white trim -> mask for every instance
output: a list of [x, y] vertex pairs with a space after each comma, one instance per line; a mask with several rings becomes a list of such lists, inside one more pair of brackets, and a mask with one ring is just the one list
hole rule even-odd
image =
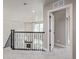
[[54, 43], [54, 45], [61, 47], [66, 47], [66, 46], [62, 44]]
[[[65, 5], [61, 7], [51, 10], [48, 11], [48, 21], [47, 19], [48, 23], [48, 51], [49, 49], [49, 14], [53, 12], [58, 11], [63, 9], [70, 8], [70, 25], [69, 23], [70, 27], [69, 29], [70, 29], [69, 37], [71, 38], [69, 38], [72, 42], [73, 38], [72, 39], [73, 35], [73, 17], [72, 19], [73, 13], [72, 14], [73, 11], [72, 4], [67, 4], [69, 5]], [[71, 43], [71, 45], [72, 45], [72, 44]]]
[[55, 8], [57, 9], [49, 10], [48, 13], [49, 13], [57, 11], [68, 8], [68, 7], [72, 7], [72, 4], [68, 4], [70, 5], [66, 5], [61, 7]]
[[47, 19], [48, 23], [48, 33], [47, 31], [48, 36], [47, 34], [48, 38], [47, 36], [48, 40], [47, 41], [48, 45], [47, 48], [48, 46], [47, 50], [49, 51], [49, 15], [50, 15], [48, 11], [48, 21]]
[[[54, 47], [54, 16], [55, 15], [51, 14], [51, 43], [50, 41], [51, 45], [51, 50], [52, 52], [52, 48]], [[53, 19], [53, 20], [52, 21], [52, 19]]]
[[48, 51], [48, 49], [46, 48], [42, 48], [46, 51]]

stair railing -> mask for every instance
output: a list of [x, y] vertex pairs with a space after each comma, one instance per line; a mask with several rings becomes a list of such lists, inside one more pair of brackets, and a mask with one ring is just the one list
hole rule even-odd
[[11, 30], [11, 48], [14, 50], [33, 50], [44, 51], [43, 47], [44, 33], [46, 32], [31, 32], [23, 31], [19, 31]]

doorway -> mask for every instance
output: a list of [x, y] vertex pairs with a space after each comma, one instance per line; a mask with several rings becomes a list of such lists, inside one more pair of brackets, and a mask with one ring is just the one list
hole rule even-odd
[[66, 44], [66, 40], [68, 39], [65, 39], [66, 33], [67, 35], [66, 28], [66, 9], [62, 9], [64, 10], [57, 11], [53, 13], [54, 17], [54, 46], [58, 46], [61, 47], [59, 46], [64, 47]]
[[50, 10], [48, 16], [48, 37], [49, 43], [48, 41], [49, 45], [48, 48], [49, 46], [49, 51], [51, 51], [55, 46], [60, 47], [66, 47], [71, 44], [73, 43], [71, 43], [72, 41], [72, 8], [71, 7], [73, 6], [69, 5], [68, 6], [64, 6], [64, 7], [53, 10]]

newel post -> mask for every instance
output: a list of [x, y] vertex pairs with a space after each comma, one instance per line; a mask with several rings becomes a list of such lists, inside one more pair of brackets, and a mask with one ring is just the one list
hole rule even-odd
[[14, 34], [15, 30], [13, 28], [11, 31], [11, 47], [14, 51]]

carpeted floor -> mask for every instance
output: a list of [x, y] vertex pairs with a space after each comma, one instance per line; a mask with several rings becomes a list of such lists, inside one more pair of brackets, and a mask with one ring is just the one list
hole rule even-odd
[[46, 52], [38, 51], [33, 51], [19, 50], [12, 50], [9, 48], [4, 48], [3, 51], [4, 55], [3, 53], [3, 58], [6, 59], [72, 59], [72, 53], [71, 48], [68, 47], [64, 48], [54, 47], [52, 51], [50, 52], [44, 51]]

